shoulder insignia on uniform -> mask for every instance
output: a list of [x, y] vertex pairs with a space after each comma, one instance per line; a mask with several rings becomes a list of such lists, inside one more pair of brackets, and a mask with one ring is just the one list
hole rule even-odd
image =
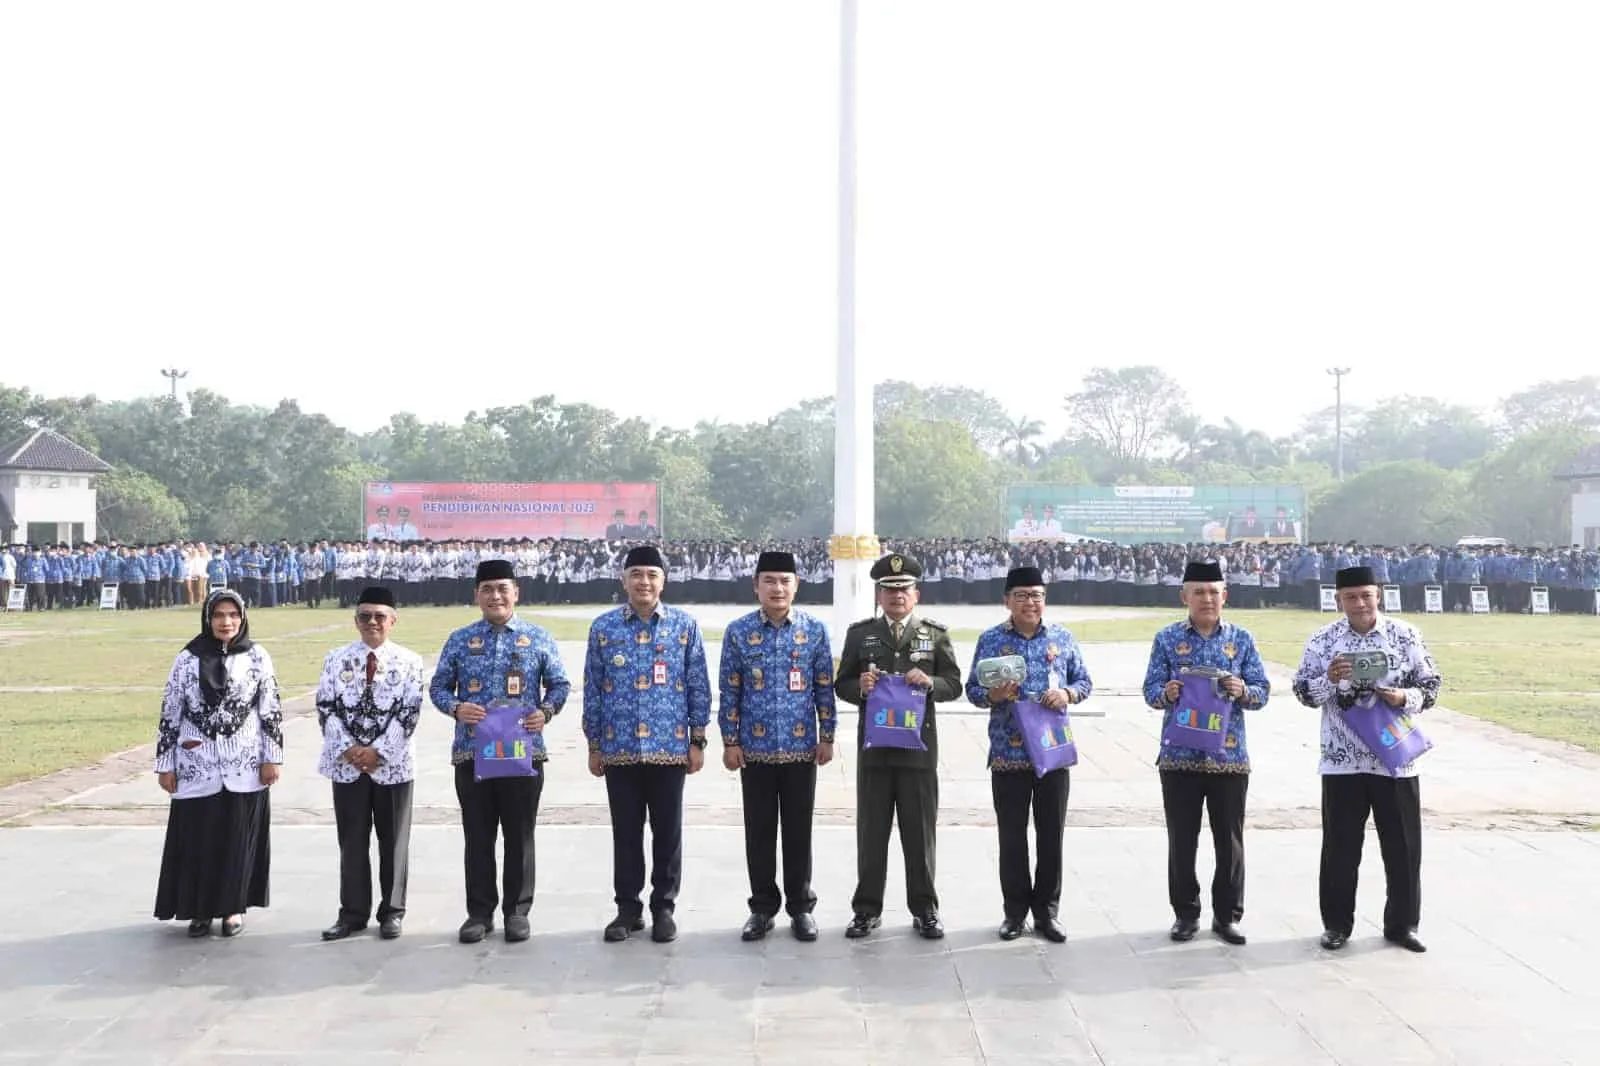
[[942, 632], [947, 630], [948, 626], [932, 619], [926, 618], [918, 618], [919, 624]]
[[849, 624], [846, 631], [855, 630], [872, 624], [877, 620], [874, 618], [859, 620]]

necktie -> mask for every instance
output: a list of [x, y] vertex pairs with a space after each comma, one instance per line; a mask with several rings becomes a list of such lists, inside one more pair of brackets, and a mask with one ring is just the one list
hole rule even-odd
[[367, 686], [371, 686], [374, 679], [377, 667], [377, 660], [375, 652], [369, 650], [366, 661], [365, 672], [365, 682]]
[[902, 630], [902, 622], [893, 622], [891, 625], [892, 636], [895, 644], [900, 643]]

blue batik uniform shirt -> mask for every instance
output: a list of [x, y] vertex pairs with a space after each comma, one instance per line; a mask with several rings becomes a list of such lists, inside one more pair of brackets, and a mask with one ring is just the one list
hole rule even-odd
[[1163, 703], [1163, 690], [1168, 681], [1179, 680], [1181, 667], [1212, 667], [1240, 677], [1246, 686], [1243, 698], [1235, 700], [1222, 753], [1187, 748], [1163, 747], [1156, 764], [1162, 770], [1249, 773], [1244, 710], [1264, 708], [1270, 695], [1270, 683], [1249, 631], [1223, 620], [1209, 637], [1203, 636], [1188, 619], [1164, 627], [1155, 635], [1144, 683], [1144, 697], [1148, 705], [1169, 717], [1177, 713], [1177, 708]]
[[757, 763], [812, 762], [818, 743], [834, 743], [836, 704], [833, 688], [833, 659], [827, 631], [817, 618], [792, 608], [782, 623], [774, 625], [760, 609], [734, 620], [724, 631], [719, 668], [719, 726], [725, 747], [741, 746], [747, 761]]
[[590, 752], [599, 754], [604, 765], [652, 764], [686, 765], [690, 735], [702, 735], [710, 719], [711, 697], [708, 667], [701, 633], [694, 618], [682, 610], [659, 604], [649, 617], [641, 617], [627, 604], [599, 616], [590, 626], [584, 674], [583, 726]]
[[1092, 692], [1093, 685], [1076, 640], [1064, 626], [1041, 622], [1032, 637], [1025, 637], [1009, 620], [980, 634], [966, 688], [967, 696], [974, 705], [990, 709], [988, 767], [994, 771], [1016, 771], [1033, 769], [1012, 711], [1014, 704], [1010, 700], [991, 707], [985, 688], [978, 683], [976, 663], [983, 659], [1014, 655], [1021, 656], [1027, 664], [1026, 675], [1020, 687], [1023, 698], [1037, 700], [1047, 688], [1060, 688], [1072, 691], [1075, 705], [1087, 699]]
[[[548, 720], [561, 711], [572, 689], [553, 637], [542, 627], [512, 616], [504, 626], [495, 626], [482, 619], [453, 632], [445, 642], [429, 686], [430, 701], [442, 712], [452, 717], [459, 703], [468, 702], [487, 707], [493, 700], [510, 699], [544, 711]], [[452, 746], [452, 763], [462, 763], [473, 759], [473, 727], [457, 721]], [[521, 695], [513, 697], [506, 692], [508, 674], [521, 672]], [[535, 743], [534, 761], [547, 759], [543, 743]]]

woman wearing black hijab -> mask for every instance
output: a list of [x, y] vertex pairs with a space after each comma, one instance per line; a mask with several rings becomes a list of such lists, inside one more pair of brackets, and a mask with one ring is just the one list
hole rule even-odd
[[156, 919], [188, 919], [190, 937], [208, 936], [213, 919], [222, 918], [222, 936], [235, 937], [243, 928], [243, 912], [249, 907], [267, 907], [270, 848], [268, 787], [277, 781], [283, 752], [279, 690], [270, 655], [250, 640], [243, 599], [232, 590], [220, 589], [208, 596], [203, 606], [201, 631], [176, 657], [162, 703], [155, 768], [161, 788], [172, 797], [155, 907]]

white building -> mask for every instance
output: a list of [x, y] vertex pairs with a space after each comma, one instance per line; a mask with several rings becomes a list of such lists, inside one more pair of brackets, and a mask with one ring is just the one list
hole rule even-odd
[[66, 543], [75, 545], [96, 539], [96, 476], [112, 469], [110, 465], [68, 438], [48, 428], [40, 428], [20, 440], [0, 447], [0, 543], [27, 543], [39, 545]]
[[1600, 549], [1600, 445], [1586, 449], [1558, 478], [1569, 482], [1571, 491], [1571, 545], [1579, 545], [1588, 550]]

